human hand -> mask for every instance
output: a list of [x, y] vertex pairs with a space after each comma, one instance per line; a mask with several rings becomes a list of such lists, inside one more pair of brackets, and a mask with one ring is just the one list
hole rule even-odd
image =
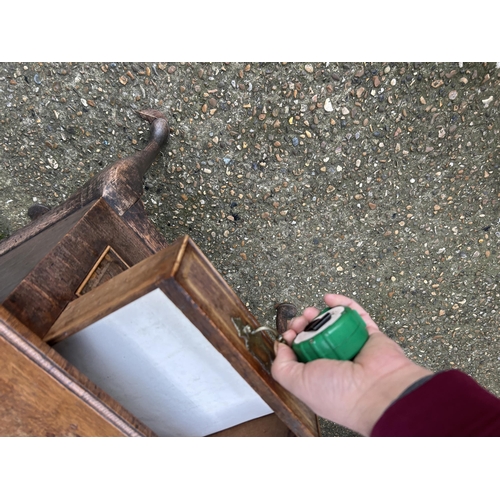
[[282, 335], [289, 345], [275, 343], [276, 357], [272, 366], [272, 374], [275, 380], [310, 407], [317, 415], [349, 428], [363, 435], [370, 435], [375, 424], [390, 404], [407, 388], [416, 381], [432, 373], [428, 370], [414, 363], [406, 357], [401, 347], [382, 333], [366, 311], [352, 299], [337, 294], [326, 294], [324, 300], [329, 307], [344, 306], [356, 310], [365, 321], [369, 335], [368, 340], [353, 361], [344, 361], [320, 359], [305, 363], [298, 362], [295, 354], [289, 346], [297, 334], [303, 331], [306, 325], [319, 314], [316, 308], [307, 308], [301, 316], [293, 319], [288, 330]]

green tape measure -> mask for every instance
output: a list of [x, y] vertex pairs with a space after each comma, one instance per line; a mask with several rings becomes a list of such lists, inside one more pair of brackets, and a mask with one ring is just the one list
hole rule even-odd
[[311, 322], [306, 326], [304, 331], [297, 335], [293, 342], [292, 347], [299, 361], [306, 362], [321, 358], [341, 360], [351, 360], [357, 355], [368, 339], [368, 334], [365, 322], [356, 311], [347, 307], [339, 306], [325, 309]]

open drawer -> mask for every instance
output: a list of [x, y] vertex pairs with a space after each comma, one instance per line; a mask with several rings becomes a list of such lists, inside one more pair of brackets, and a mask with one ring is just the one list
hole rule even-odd
[[272, 343], [264, 333], [251, 333], [260, 326], [258, 322], [190, 238], [185, 236], [169, 246], [117, 275], [69, 303], [43, 339], [62, 356], [159, 436], [262, 435], [319, 436], [317, 416], [275, 381], [269, 372], [274, 355]]

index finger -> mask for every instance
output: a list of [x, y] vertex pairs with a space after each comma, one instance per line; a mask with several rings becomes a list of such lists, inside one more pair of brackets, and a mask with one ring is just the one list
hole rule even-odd
[[309, 307], [304, 310], [301, 316], [292, 319], [289, 325], [289, 329], [293, 329], [294, 331], [298, 333], [302, 332], [307, 325], [319, 314], [319, 310], [313, 307]]
[[367, 327], [368, 332], [370, 335], [376, 332], [380, 332], [379, 328], [367, 312], [356, 302], [352, 299], [341, 295], [335, 294], [327, 294], [324, 296], [324, 300], [327, 305], [331, 307], [340, 306], [348, 307], [358, 312], [364, 321]]

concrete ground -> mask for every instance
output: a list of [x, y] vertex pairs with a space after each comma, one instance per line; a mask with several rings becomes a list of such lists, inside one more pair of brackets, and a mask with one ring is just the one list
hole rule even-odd
[[[383, 331], [400, 344], [410, 358], [435, 371], [460, 368], [500, 397], [499, 193], [500, 69], [493, 63], [158, 63], [0, 63], [0, 238], [28, 224], [27, 209], [36, 201], [54, 208], [93, 175], [120, 156], [130, 155], [144, 144], [149, 128], [134, 115], [135, 110], [153, 107], [165, 112], [175, 133], [146, 177], [143, 200], [153, 223], [171, 241], [186, 233], [193, 238], [262, 324], [274, 324], [274, 304], [290, 300], [300, 309], [310, 305], [321, 307], [323, 294], [333, 291], [353, 297], [367, 309]], [[352, 436], [352, 432], [322, 420], [325, 436]]]

